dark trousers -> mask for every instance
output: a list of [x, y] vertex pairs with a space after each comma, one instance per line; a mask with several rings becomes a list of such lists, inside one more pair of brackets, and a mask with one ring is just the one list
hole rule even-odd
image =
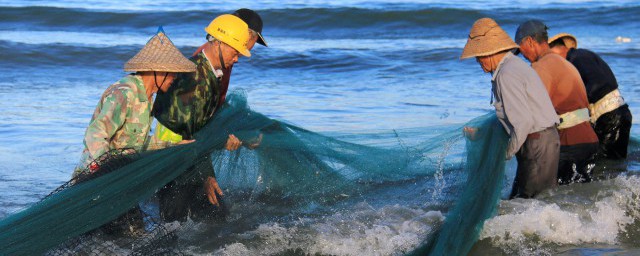
[[103, 225], [100, 229], [107, 234], [118, 236], [133, 236], [141, 234], [145, 232], [143, 218], [144, 214], [143, 213], [138, 206], [136, 206], [114, 220], [108, 223]]
[[594, 126], [594, 130], [598, 137], [600, 144], [599, 142], [598, 158], [603, 158], [615, 160], [626, 158], [632, 120], [632, 116], [627, 104], [625, 104], [617, 109], [610, 112], [606, 113], [599, 117]]
[[[160, 213], [161, 218], [166, 222], [177, 221], [184, 221], [189, 217], [196, 220], [207, 219], [219, 215], [221, 207], [216, 207], [209, 202], [204, 188], [204, 182], [206, 178], [210, 176], [215, 177], [212, 161], [210, 157], [204, 157], [180, 176], [157, 192], [159, 201]], [[221, 198], [218, 199], [222, 205]]]
[[592, 179], [591, 170], [595, 164], [595, 156], [598, 151], [598, 143], [586, 143], [581, 144], [561, 146], [560, 153], [560, 159], [558, 169], [558, 180], [561, 185], [568, 184], [575, 182], [590, 182]]
[[516, 154], [518, 164], [517, 171], [510, 198], [531, 198], [538, 194], [545, 189], [552, 188], [557, 186], [557, 170], [559, 159], [560, 146], [559, 135], [555, 127], [550, 127], [542, 131], [529, 135], [525, 142]]

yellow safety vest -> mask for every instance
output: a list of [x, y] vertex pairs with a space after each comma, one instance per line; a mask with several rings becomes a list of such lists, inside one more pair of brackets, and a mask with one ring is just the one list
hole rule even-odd
[[177, 143], [182, 141], [182, 136], [178, 134], [175, 133], [161, 124], [157, 123], [154, 136], [156, 136], [158, 140], [172, 143], [173, 144]]

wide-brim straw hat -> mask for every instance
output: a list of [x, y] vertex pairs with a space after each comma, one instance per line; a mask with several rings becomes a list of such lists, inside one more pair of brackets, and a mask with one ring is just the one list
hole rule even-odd
[[576, 37], [568, 33], [560, 33], [556, 35], [550, 38], [549, 37], [548, 43], [550, 44], [555, 41], [558, 40], [562, 40], [564, 44], [567, 48], [577, 48], [577, 41]]
[[195, 64], [184, 56], [175, 46], [169, 38], [165, 34], [161, 27], [159, 30], [135, 56], [125, 63], [124, 70], [130, 72], [148, 71], [167, 72], [195, 72], [196, 68]]
[[487, 56], [506, 50], [517, 48], [519, 47], [500, 26], [491, 18], [481, 18], [474, 23], [470, 31], [467, 42], [464, 48], [460, 59], [483, 56]]

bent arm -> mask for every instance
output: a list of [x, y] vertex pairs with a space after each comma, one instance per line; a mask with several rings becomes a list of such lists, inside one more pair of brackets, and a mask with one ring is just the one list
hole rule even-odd
[[93, 160], [110, 150], [109, 143], [117, 131], [123, 126], [126, 121], [127, 107], [127, 99], [125, 95], [118, 90], [114, 90], [114, 92], [103, 98], [100, 109], [95, 114], [85, 133], [84, 144]]

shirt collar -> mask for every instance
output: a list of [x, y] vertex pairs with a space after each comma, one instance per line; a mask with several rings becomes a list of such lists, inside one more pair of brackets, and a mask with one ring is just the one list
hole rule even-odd
[[204, 49], [203, 48], [201, 52], [212, 71], [214, 75], [218, 78], [222, 77], [224, 74], [222, 70], [223, 69], [216, 69], [212, 66], [211, 62], [208, 58], [204, 51]]
[[499, 72], [501, 68], [501, 67], [506, 60], [514, 56], [512, 52], [510, 51], [508, 52], [507, 52], [500, 62], [498, 64], [496, 69], [492, 74], [492, 81], [495, 81], [496, 77]]

